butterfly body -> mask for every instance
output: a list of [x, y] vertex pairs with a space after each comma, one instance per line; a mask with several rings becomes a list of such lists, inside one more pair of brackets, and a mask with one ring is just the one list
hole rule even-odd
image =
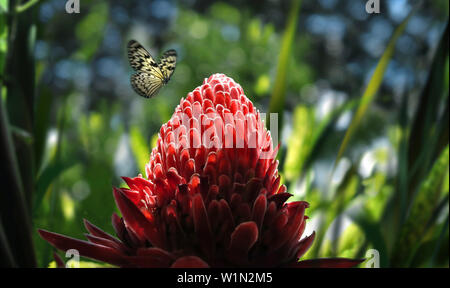
[[128, 57], [131, 67], [137, 72], [131, 76], [131, 84], [136, 93], [146, 98], [150, 98], [156, 95], [162, 87], [168, 83], [175, 69], [177, 54], [175, 50], [171, 49], [166, 51], [161, 58], [159, 63], [155, 61], [148, 51], [138, 42], [132, 39], [128, 44]]

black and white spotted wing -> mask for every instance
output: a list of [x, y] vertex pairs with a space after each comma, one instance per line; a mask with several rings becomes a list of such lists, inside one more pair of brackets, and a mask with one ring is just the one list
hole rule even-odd
[[160, 69], [163, 73], [166, 78], [169, 80], [175, 69], [176, 64], [177, 54], [175, 50], [171, 49], [170, 49], [163, 54], [163, 56], [160, 61], [159, 66]]
[[141, 72], [137, 72], [131, 76], [131, 83], [132, 87], [135, 91], [137, 93], [141, 96], [146, 98], [150, 98], [157, 94], [161, 87], [164, 85], [161, 79], [157, 77], [150, 73]]
[[131, 67], [137, 72], [131, 76], [131, 84], [134, 90], [140, 95], [146, 98], [150, 98], [157, 94], [161, 87], [169, 81], [174, 71], [176, 64], [176, 59], [177, 55], [175, 50], [172, 49], [165, 52], [162, 57], [159, 64], [157, 63], [145, 48], [141, 44], [134, 40], [131, 40], [128, 44], [128, 57]]

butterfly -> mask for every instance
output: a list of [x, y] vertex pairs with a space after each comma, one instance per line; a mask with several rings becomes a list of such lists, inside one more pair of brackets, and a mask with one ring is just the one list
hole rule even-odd
[[136, 72], [136, 73], [132, 75], [130, 80], [132, 88], [141, 96], [146, 98], [150, 98], [156, 95], [163, 86], [168, 83], [175, 69], [177, 54], [175, 50], [171, 49], [164, 52], [158, 64], [146, 49], [138, 42], [134, 40], [130, 40], [127, 46], [128, 54], [130, 65]]

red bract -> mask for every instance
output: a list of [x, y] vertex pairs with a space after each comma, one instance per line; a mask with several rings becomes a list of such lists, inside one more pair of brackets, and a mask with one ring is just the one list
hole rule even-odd
[[122, 267], [353, 267], [362, 261], [346, 259], [318, 259], [298, 262], [299, 258], [308, 250], [314, 239], [315, 233], [301, 239], [306, 223], [305, 210], [309, 204], [302, 201], [285, 203], [291, 195], [280, 182], [275, 158], [277, 149], [273, 149], [271, 135], [264, 127], [259, 113], [244, 93], [242, 88], [230, 78], [222, 74], [214, 74], [181, 101], [171, 119], [161, 127], [157, 144], [153, 150], [146, 171], [147, 177], [123, 178], [130, 188], [113, 189], [114, 198], [123, 218], [113, 214], [112, 221], [118, 239], [106, 233], [86, 220], [87, 242], [43, 230], [39, 231], [40, 235], [59, 250], [77, 249], [81, 255]]

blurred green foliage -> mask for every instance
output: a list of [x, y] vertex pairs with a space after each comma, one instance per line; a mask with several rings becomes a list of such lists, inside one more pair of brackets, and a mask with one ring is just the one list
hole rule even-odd
[[[26, 248], [35, 250], [38, 267], [52, 266], [52, 248], [36, 234], [36, 228], [43, 228], [83, 239], [82, 217], [112, 233], [110, 217], [116, 210], [111, 187], [125, 185], [119, 176], [131, 177], [144, 172], [161, 124], [168, 120], [178, 102], [212, 73], [225, 73], [241, 84], [247, 95], [261, 111], [284, 112], [279, 171], [293, 199], [309, 201], [307, 233], [317, 232], [316, 242], [304, 257], [365, 257], [367, 249], [378, 249], [381, 267], [448, 267], [448, 213], [449, 177], [448, 159], [449, 67], [448, 44], [448, 1], [433, 1], [406, 21], [406, 15], [391, 13], [375, 17], [350, 16], [338, 9], [322, 11], [316, 1], [285, 1], [274, 8], [272, 1], [262, 1], [260, 5], [237, 6], [232, 2], [199, 3], [151, 1], [83, 1], [80, 15], [67, 15], [58, 1], [42, 1], [18, 14], [6, 12], [10, 4], [16, 6], [16, 1], [0, 0], [0, 80], [2, 139], [1, 151], [12, 165], [2, 179], [11, 189], [7, 199], [2, 189], [0, 227], [1, 252], [11, 252], [2, 265], [33, 266], [33, 261], [24, 261]], [[169, 84], [151, 101], [137, 97], [131, 89], [128, 80], [131, 70], [128, 66], [125, 49], [126, 42], [132, 37], [142, 42], [154, 56], [168, 48], [176, 48], [180, 57], [175, 72]], [[26, 41], [13, 42], [11, 22], [19, 25]], [[368, 43], [381, 39], [379, 52], [358, 51]], [[333, 24], [320, 33], [320, 20], [325, 14]], [[391, 83], [400, 70], [407, 75], [405, 83]], [[25, 240], [16, 244], [8, 236], [21, 234]], [[347, 25], [346, 33], [339, 42], [340, 25]], [[13, 62], [25, 51], [29, 52], [22, 63]], [[415, 33], [423, 25], [434, 33]], [[99, 267], [95, 262], [82, 262], [83, 267]], [[371, 30], [383, 32], [369, 38], [365, 35]], [[18, 226], [7, 225], [9, 218], [17, 219]], [[16, 217], [15, 211], [23, 211], [23, 217]]]

